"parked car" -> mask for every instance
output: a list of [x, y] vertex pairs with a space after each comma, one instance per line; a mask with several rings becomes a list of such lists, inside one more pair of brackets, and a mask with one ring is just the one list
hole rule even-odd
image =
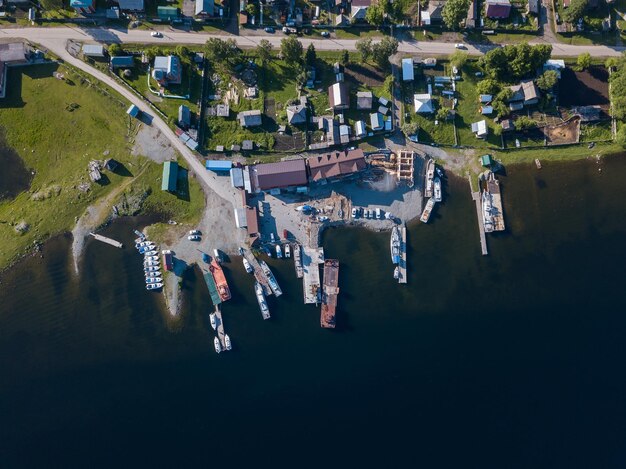
[[323, 31], [321, 34], [322, 37], [326, 38], [330, 37], [330, 33], [327, 31]]
[[264, 31], [268, 33], [273, 33], [275, 32], [275, 28], [271, 27], [266, 27], [265, 26]]
[[151, 34], [152, 38], [153, 37], [159, 38], [162, 37], [162, 33], [158, 31], [152, 31]]
[[466, 49], [466, 46], [464, 44], [460, 43], [456, 43], [455, 46], [456, 49]]

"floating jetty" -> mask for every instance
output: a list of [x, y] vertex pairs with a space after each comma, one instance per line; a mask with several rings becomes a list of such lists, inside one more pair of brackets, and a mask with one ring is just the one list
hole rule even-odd
[[293, 256], [296, 273], [297, 278], [302, 278], [304, 275], [302, 260], [302, 251], [301, 246], [297, 243], [293, 244], [294, 249]]
[[97, 240], [102, 242], [113, 246], [118, 248], [122, 248], [123, 244], [122, 243], [110, 238], [91, 232], [89, 234]]
[[270, 288], [276, 297], [282, 295], [282, 291], [279, 286], [270, 268], [262, 259], [259, 263], [268, 280]]
[[319, 265], [324, 263], [324, 252], [322, 247], [317, 248], [305, 247], [303, 248], [302, 259], [303, 268], [304, 302], [306, 304], [319, 304], [320, 300], [320, 294], [321, 286]]
[[328, 259], [324, 261], [324, 276], [323, 291], [320, 320], [322, 328], [335, 328], [336, 322], [336, 313], [337, 299], [339, 292], [338, 283], [339, 261], [335, 259]]
[[213, 303], [216, 307], [223, 302], [219, 294], [218, 289], [213, 276], [211, 272], [203, 269], [203, 275], [204, 279], [209, 291], [211, 299]]
[[414, 183], [414, 163], [415, 153], [410, 151], [402, 150], [399, 155], [398, 159], [397, 176], [399, 181], [406, 181], [409, 187], [413, 187]]
[[400, 234], [400, 257], [398, 265], [398, 280], [397, 278], [399, 284], [407, 284], [407, 264], [406, 260], [407, 244], [407, 230], [405, 225], [399, 228]]
[[472, 200], [474, 200], [476, 208], [481, 249], [482, 255], [488, 255], [487, 243], [486, 238], [485, 232], [481, 199], [481, 193], [478, 191], [472, 191], [472, 183], [471, 178], [468, 174]]
[[215, 305], [216, 325], [217, 332], [217, 336], [220, 342], [222, 352], [230, 350], [227, 346], [225, 338], [226, 335], [223, 323], [223, 320], [220, 308], [218, 305]]
[[272, 294], [268, 279], [261, 267], [257, 258], [251, 251], [247, 250], [243, 250], [242, 254], [249, 262], [253, 269], [253, 273], [257, 282], [260, 284], [263, 289], [264, 294], [267, 296]]
[[481, 196], [484, 228], [485, 232], [504, 231], [505, 227], [502, 205], [502, 201], [499, 183], [493, 172], [488, 172], [484, 181], [484, 189]]

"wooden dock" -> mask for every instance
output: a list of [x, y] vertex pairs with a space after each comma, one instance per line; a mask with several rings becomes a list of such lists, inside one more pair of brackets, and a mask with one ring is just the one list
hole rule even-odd
[[251, 251], [244, 249], [243, 255], [248, 261], [252, 267], [255, 278], [259, 283], [263, 289], [266, 296], [271, 295], [272, 291], [270, 287], [268, 278], [263, 271], [255, 255]]
[[480, 240], [482, 255], [488, 255], [486, 237], [483, 220], [483, 215], [481, 199], [480, 192], [472, 192], [472, 198], [475, 202], [477, 214], [479, 232]]
[[302, 248], [303, 279], [304, 304], [319, 304], [319, 293], [321, 286], [319, 265], [324, 263], [324, 252], [322, 247], [316, 248], [307, 247]]
[[118, 248], [122, 248], [123, 244], [122, 243], [107, 237], [91, 232], [89, 234], [97, 240], [102, 242], [113, 246]]
[[401, 238], [400, 255], [400, 261], [398, 265], [399, 271], [398, 283], [403, 284], [407, 284], [407, 263], [406, 259], [407, 245], [407, 230], [404, 224], [400, 229]]

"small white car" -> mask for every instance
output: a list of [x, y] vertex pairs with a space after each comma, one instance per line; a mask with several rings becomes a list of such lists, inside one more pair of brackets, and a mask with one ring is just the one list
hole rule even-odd
[[152, 31], [151, 34], [152, 37], [158, 38], [162, 37], [162, 33], [158, 31]]
[[330, 37], [330, 33], [327, 31], [323, 31], [321, 34], [321, 36], [325, 38], [329, 38]]
[[466, 46], [462, 43], [456, 43], [455, 46], [456, 49], [466, 49]]
[[189, 235], [201, 235], [201, 232], [198, 230], [190, 230], [189, 233]]

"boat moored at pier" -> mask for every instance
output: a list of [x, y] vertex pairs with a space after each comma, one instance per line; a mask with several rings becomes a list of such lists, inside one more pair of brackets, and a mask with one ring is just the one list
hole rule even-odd
[[229, 288], [222, 268], [214, 258], [209, 266], [209, 270], [215, 282], [219, 296], [222, 301], [228, 301], [231, 297], [231, 293]]
[[401, 243], [400, 232], [397, 226], [394, 226], [392, 229], [390, 242], [391, 258], [393, 264], [398, 264], [400, 261], [401, 247]]
[[428, 223], [429, 220], [433, 209], [435, 205], [435, 199], [431, 197], [427, 202], [425, 207], [420, 218], [420, 220], [424, 223]]
[[274, 275], [265, 261], [261, 260], [259, 263], [268, 280], [268, 282], [272, 291], [276, 297], [282, 295], [282, 291], [279, 286], [276, 280]]
[[266, 299], [261, 285], [257, 280], [255, 283], [255, 293], [262, 315], [265, 320], [270, 318], [270, 314]]

